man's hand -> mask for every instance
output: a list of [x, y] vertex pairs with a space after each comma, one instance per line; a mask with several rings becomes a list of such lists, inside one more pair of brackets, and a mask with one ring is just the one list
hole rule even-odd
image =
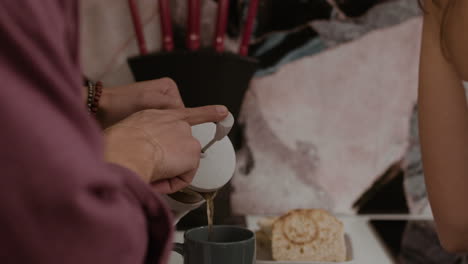
[[186, 187], [192, 180], [199, 165], [201, 150], [200, 143], [191, 135], [191, 126], [203, 123], [221, 121], [227, 116], [228, 112], [225, 106], [205, 106], [207, 107], [160, 110], [145, 110], [134, 114], [104, 131], [106, 140], [106, 159], [110, 162], [116, 163], [134, 171], [146, 181], [152, 184], [156, 190], [162, 193], [171, 193]]
[[98, 120], [103, 127], [108, 127], [138, 111], [149, 109], [176, 109], [185, 107], [182, 100], [177, 87], [174, 81], [168, 78], [164, 78], [154, 80], [135, 83], [130, 85], [108, 88], [104, 88], [99, 105], [98, 116]]

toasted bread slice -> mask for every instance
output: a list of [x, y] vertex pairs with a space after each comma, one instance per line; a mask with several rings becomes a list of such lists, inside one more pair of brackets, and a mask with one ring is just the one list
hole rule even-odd
[[260, 230], [255, 233], [256, 237], [256, 247], [257, 259], [262, 260], [272, 260], [272, 253], [271, 236], [269, 236], [262, 231]]
[[281, 261], [313, 261], [336, 262], [341, 262], [346, 260], [346, 249], [343, 224], [335, 217], [324, 210], [314, 209], [305, 210], [300, 209], [289, 212], [274, 222], [272, 233], [272, 256], [274, 260]]

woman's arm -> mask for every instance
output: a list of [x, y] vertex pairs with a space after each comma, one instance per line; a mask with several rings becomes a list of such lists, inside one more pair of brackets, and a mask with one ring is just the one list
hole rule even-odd
[[[468, 252], [468, 118], [467, 103], [460, 76], [466, 76], [468, 60], [468, 46], [459, 44], [464, 41], [462, 35], [468, 36], [466, 30], [456, 31], [459, 26], [452, 22], [452, 18], [443, 30], [447, 30], [447, 55], [455, 60], [448, 61], [442, 51], [440, 37], [441, 8], [434, 5], [432, 0], [427, 0], [425, 4], [425, 10], [422, 43], [420, 69], [419, 98], [419, 120], [420, 136], [425, 177], [430, 201], [437, 226], [438, 233], [443, 246], [450, 252]], [[467, 0], [462, 4], [449, 15], [458, 19], [462, 18], [458, 14], [468, 14]], [[447, 0], [442, 1], [442, 7], [447, 4]], [[457, 33], [460, 38], [453, 38]]]

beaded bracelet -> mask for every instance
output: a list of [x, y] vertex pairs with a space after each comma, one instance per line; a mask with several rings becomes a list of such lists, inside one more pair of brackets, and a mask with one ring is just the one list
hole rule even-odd
[[96, 115], [98, 110], [99, 102], [102, 92], [102, 82], [97, 82], [87, 81], [88, 92], [87, 103], [88, 111], [92, 114]]

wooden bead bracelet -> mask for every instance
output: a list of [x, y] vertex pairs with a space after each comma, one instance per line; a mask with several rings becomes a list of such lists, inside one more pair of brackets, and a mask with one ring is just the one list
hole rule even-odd
[[87, 81], [88, 94], [87, 101], [87, 106], [88, 110], [91, 114], [96, 115], [98, 110], [99, 102], [102, 92], [103, 87], [102, 82], [98, 81], [98, 82]]

